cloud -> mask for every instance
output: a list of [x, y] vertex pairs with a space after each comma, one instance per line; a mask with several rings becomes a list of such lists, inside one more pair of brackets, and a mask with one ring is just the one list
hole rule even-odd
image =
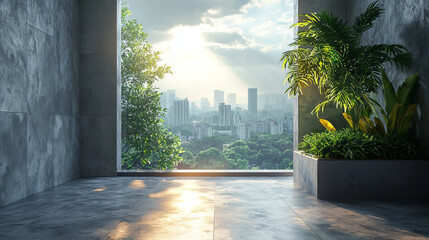
[[271, 21], [267, 21], [257, 26], [250, 29], [250, 32], [254, 34], [259, 37], [265, 37], [272, 33], [272, 30], [275, 24], [274, 22], [270, 20]]
[[246, 48], [252, 45], [252, 41], [244, 36], [244, 35], [237, 32], [205, 32], [201, 35], [206, 41], [209, 46], [216, 46], [222, 48], [232, 48], [241, 49]]
[[214, 47], [210, 49], [228, 66], [236, 73], [238, 77], [244, 81], [248, 87], [255, 87], [260, 89], [260, 93], [268, 93], [279, 92], [279, 89], [285, 89], [283, 82], [285, 73], [281, 69], [280, 57], [282, 53], [278, 51], [274, 52], [262, 52], [258, 47], [242, 49], [236, 49], [214, 48]]
[[226, 1], [200, 0], [197, 1], [193, 0], [156, 0], [152, 1], [128, 0], [126, 2], [133, 13], [132, 17], [136, 18], [145, 28], [151, 31], [153, 30], [164, 31], [178, 25], [189, 25], [191, 26], [200, 24], [202, 17], [208, 13], [220, 17], [239, 13], [241, 8], [251, 0], [230, 0]]

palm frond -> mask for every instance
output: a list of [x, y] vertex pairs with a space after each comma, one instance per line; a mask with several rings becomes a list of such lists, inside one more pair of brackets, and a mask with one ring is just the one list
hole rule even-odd
[[367, 8], [365, 12], [359, 15], [355, 20], [352, 27], [355, 32], [356, 35], [360, 37], [362, 33], [373, 27], [374, 22], [380, 15], [384, 13], [384, 9], [382, 8], [380, 3], [377, 1], [372, 2]]

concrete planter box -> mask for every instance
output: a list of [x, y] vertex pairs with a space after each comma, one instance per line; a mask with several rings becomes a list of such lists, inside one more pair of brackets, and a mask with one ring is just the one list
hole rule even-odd
[[421, 160], [350, 160], [318, 159], [305, 155], [299, 151], [295, 151], [293, 157], [294, 175], [294, 183], [306, 191], [314, 195], [319, 199], [397, 199], [420, 200], [429, 200], [429, 161]]

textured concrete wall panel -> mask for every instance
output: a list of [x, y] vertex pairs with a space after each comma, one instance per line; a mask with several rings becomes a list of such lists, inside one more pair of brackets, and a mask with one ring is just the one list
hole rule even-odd
[[0, 0], [0, 134], [1, 138], [0, 147], [0, 206], [41, 191], [61, 183], [77, 178], [79, 174], [79, 112], [78, 108], [79, 52], [79, 2], [75, 0]]
[[81, 176], [87, 177], [96, 176], [116, 176], [117, 169], [120, 158], [120, 56], [120, 0], [80, 0], [80, 75], [79, 79], [80, 93], [80, 162]]
[[27, 88], [26, 75], [26, 63], [27, 65], [26, 52], [27, 26], [26, 22], [27, 18], [26, 9], [26, 1], [18, 0], [0, 0], [0, 79], [1, 83], [0, 92], [0, 111], [17, 112], [26, 112], [26, 92]]
[[51, 36], [55, 35], [54, 34], [54, 0], [27, 0], [28, 8], [27, 7], [28, 13], [28, 24], [38, 29]]
[[78, 101], [79, 97], [79, 22], [79, 8], [78, 1], [68, 0], [64, 0], [60, 1], [55, 1], [55, 9], [56, 19], [54, 28], [55, 32], [56, 46], [58, 50], [59, 74], [60, 76], [55, 83], [55, 99], [54, 106], [55, 114], [77, 115], [79, 111]]
[[116, 40], [117, 32], [117, 10], [121, 3], [117, 0], [80, 0], [81, 9], [80, 18], [82, 24], [80, 25], [81, 43], [80, 50], [82, 54], [117, 54], [117, 38]]
[[116, 78], [117, 68], [116, 70], [117, 60], [115, 55], [102, 55], [82, 54], [80, 60], [81, 67], [80, 84], [80, 111], [81, 115], [100, 116], [112, 116], [116, 115], [117, 106], [116, 102], [117, 76]]
[[4, 205], [26, 196], [27, 195], [26, 186], [26, 175], [27, 171], [26, 158], [27, 151], [26, 150], [27, 129], [26, 118], [26, 114], [20, 113], [10, 113], [0, 112], [0, 181], [0, 206]]
[[80, 175], [83, 177], [106, 176], [116, 176], [117, 169], [116, 158], [117, 154], [116, 135], [116, 116], [81, 116], [80, 121], [80, 167], [81, 171]]
[[58, 77], [58, 68], [53, 37], [29, 25], [28, 36], [28, 59], [27, 76], [28, 82], [27, 105], [28, 113], [27, 130], [27, 189], [28, 195], [36, 193], [53, 186], [54, 181], [53, 170], [53, 127], [54, 113], [53, 108], [54, 104], [53, 91], [54, 82]]
[[79, 120], [77, 116], [60, 115], [56, 115], [54, 122], [54, 137], [53, 135], [54, 143], [54, 156], [53, 160], [54, 178], [54, 184], [56, 185], [75, 179], [79, 177], [79, 138]]

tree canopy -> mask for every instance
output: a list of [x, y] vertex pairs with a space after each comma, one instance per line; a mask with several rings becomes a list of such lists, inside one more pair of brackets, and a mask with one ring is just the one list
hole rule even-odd
[[182, 151], [180, 140], [163, 126], [161, 117], [165, 115], [165, 110], [160, 107], [160, 94], [152, 84], [161, 79], [167, 74], [171, 73], [170, 67], [166, 65], [160, 65], [160, 52], [154, 50], [152, 46], [147, 40], [147, 34], [143, 31], [143, 27], [134, 19], [128, 19], [131, 13], [125, 4], [122, 4], [121, 13], [121, 39], [122, 43], [121, 52], [121, 96], [122, 132], [121, 136], [122, 140], [122, 169], [148, 168], [167, 169], [171, 168], [181, 160], [180, 155]]

